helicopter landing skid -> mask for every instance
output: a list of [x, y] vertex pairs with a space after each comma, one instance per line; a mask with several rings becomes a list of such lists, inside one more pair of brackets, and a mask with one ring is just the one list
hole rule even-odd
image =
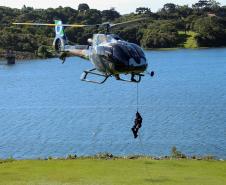
[[[93, 83], [102, 84], [112, 75], [106, 75], [95, 72], [96, 70], [96, 68], [86, 71], [83, 72], [80, 79], [82, 80], [80, 81], [82, 81]], [[99, 81], [91, 80], [87, 79], [88, 74], [99, 76], [103, 77], [105, 78], [101, 81]]]
[[[140, 83], [141, 82], [141, 78], [145, 75], [141, 74], [134, 74], [133, 78], [132, 76], [131, 79], [132, 80], [128, 80], [120, 78], [118, 80], [126, 82], [136, 83]], [[138, 78], [139, 79], [136, 78], [137, 76]]]

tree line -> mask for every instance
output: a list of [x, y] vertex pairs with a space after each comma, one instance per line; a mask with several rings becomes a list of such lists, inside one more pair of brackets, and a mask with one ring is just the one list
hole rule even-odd
[[[122, 15], [113, 8], [108, 10], [101, 11], [96, 9], [91, 9], [88, 4], [80, 4], [76, 10], [70, 7], [63, 7], [43, 9], [36, 9], [24, 6], [20, 9], [6, 7], [0, 6], [0, 49], [4, 49], [11, 48], [18, 51], [38, 52], [38, 48], [43, 45], [50, 46], [55, 35], [53, 28], [49, 27], [32, 27], [26, 26], [22, 27], [18, 26], [13, 26], [11, 22], [31, 22], [52, 23], [56, 20], [61, 20], [65, 23], [72, 24], [72, 23], [85, 24], [99, 24], [105, 22], [121, 22], [141, 18], [146, 18], [145, 20], [130, 26], [112, 30], [112, 33], [117, 34], [124, 39], [138, 44], [146, 48], [164, 48], [183, 47], [189, 36], [189, 33], [193, 33], [194, 39], [198, 47], [217, 47], [226, 46], [226, 6], [223, 6], [218, 2], [214, 0], [200, 0], [190, 7], [187, 5], [177, 5], [173, 3], [167, 3], [158, 12], [152, 12], [150, 8], [146, 7], [138, 7], [135, 12], [129, 13], [131, 14]], [[93, 34], [102, 31], [92, 28], [67, 28], [66, 32], [68, 39], [74, 43], [81, 44], [87, 44], [87, 39], [92, 37]]]

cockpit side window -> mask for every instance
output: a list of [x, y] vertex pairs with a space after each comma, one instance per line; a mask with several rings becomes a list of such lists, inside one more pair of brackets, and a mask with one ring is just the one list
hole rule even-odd
[[108, 36], [104, 35], [100, 34], [102, 35], [97, 35], [96, 44], [97, 45], [101, 44], [106, 43], [108, 42], [107, 37]]
[[94, 35], [93, 40], [93, 46], [95, 46], [96, 44], [96, 46], [101, 44], [108, 43], [114, 43], [118, 41], [116, 40], [110, 35], [100, 34], [96, 34], [98, 35]]
[[145, 58], [145, 57], [144, 53], [142, 49], [136, 45], [134, 45], [134, 46], [140, 57]]
[[126, 63], [127, 65], [130, 57], [120, 46], [119, 46], [115, 45], [113, 48], [113, 56], [120, 61]]

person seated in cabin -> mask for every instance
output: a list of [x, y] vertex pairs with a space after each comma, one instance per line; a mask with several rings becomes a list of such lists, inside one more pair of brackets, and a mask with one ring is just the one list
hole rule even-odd
[[135, 140], [138, 136], [138, 132], [139, 130], [142, 126], [142, 120], [143, 120], [139, 112], [137, 110], [135, 121], [134, 120], [134, 125], [131, 129], [134, 135]]

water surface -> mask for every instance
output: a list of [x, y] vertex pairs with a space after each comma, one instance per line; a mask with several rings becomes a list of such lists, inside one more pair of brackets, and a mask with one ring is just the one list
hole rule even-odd
[[145, 52], [149, 60], [149, 70], [155, 70], [156, 76], [152, 78], [146, 76], [139, 85], [139, 110], [143, 117], [143, 125], [140, 135], [140, 139], [134, 140], [130, 128], [132, 127], [136, 111], [136, 84], [120, 82], [112, 78], [102, 85], [91, 84], [79, 81], [82, 70], [93, 68], [90, 63], [78, 58], [69, 58], [63, 66], [58, 59], [40, 60], [25, 62], [20, 62], [13, 66], [0, 65], [0, 158], [14, 157], [19, 159], [45, 157], [51, 156], [60, 157], [70, 154], [85, 155], [90, 155], [100, 152], [110, 152], [117, 155], [144, 154], [161, 156], [169, 155], [173, 145], [188, 155], [214, 155], [220, 158], [226, 158], [226, 49], [205, 49], [203, 50], [149, 51]]

